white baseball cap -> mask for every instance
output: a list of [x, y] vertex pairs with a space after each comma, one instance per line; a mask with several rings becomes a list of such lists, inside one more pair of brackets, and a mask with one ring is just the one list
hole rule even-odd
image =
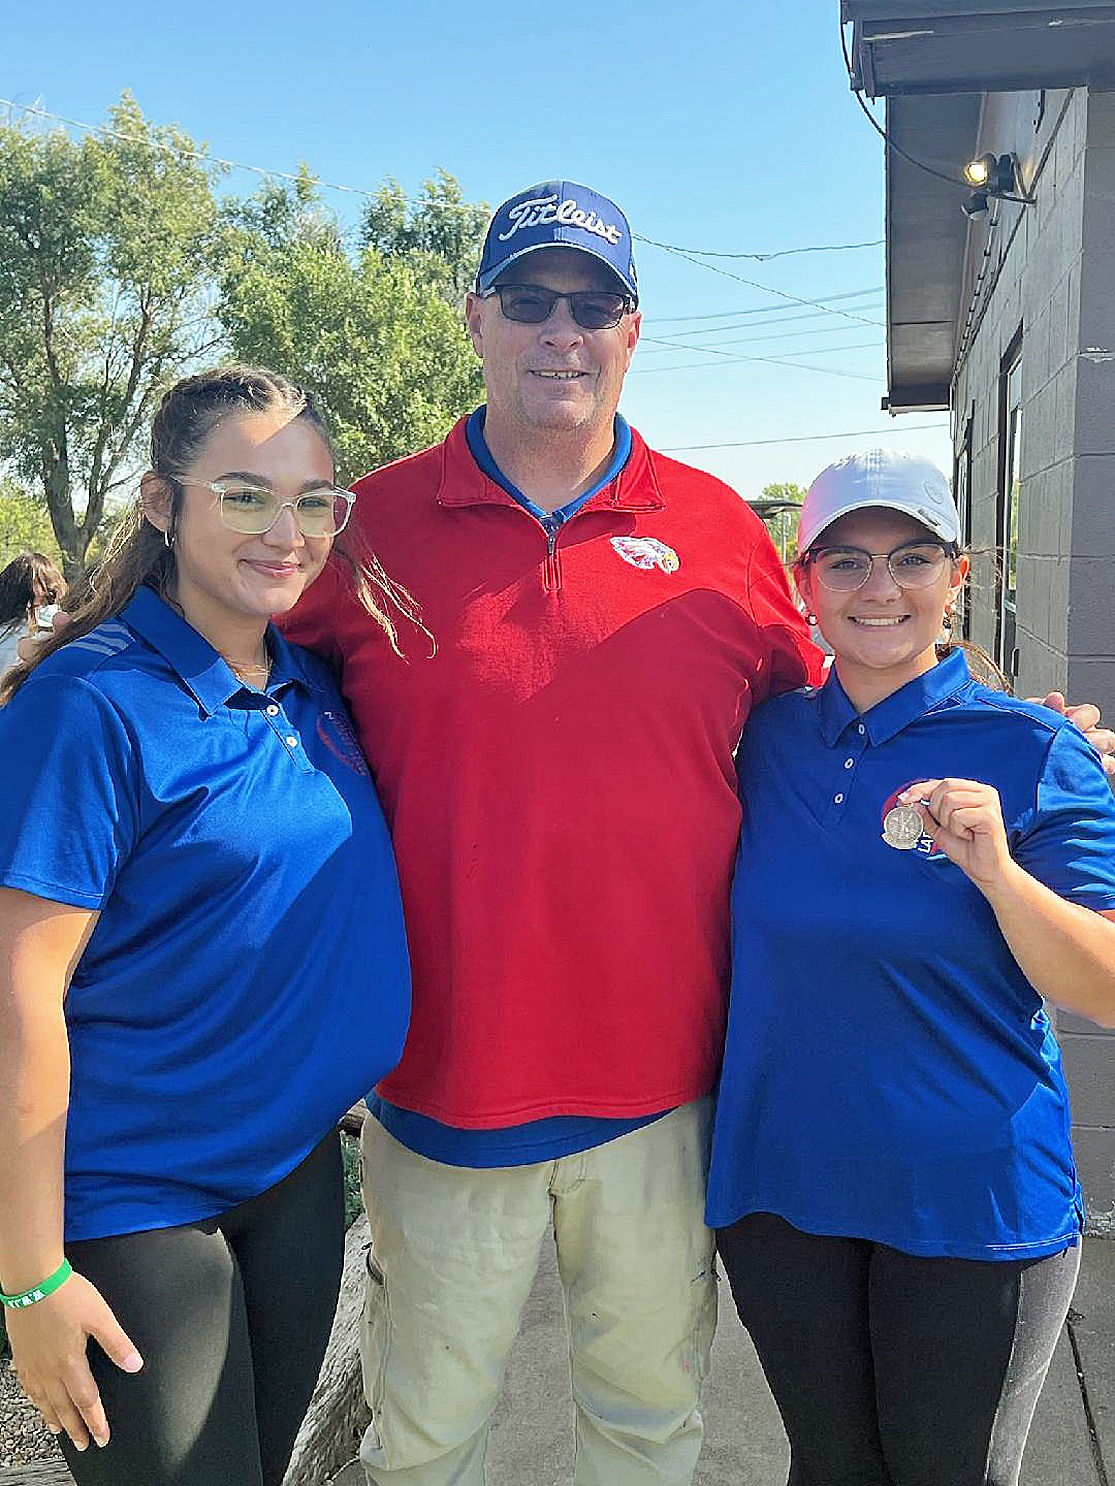
[[930, 461], [913, 453], [889, 448], [876, 448], [848, 455], [825, 468], [811, 484], [802, 504], [798, 535], [798, 550], [802, 555], [835, 520], [855, 510], [875, 507], [896, 510], [912, 516], [947, 543], [959, 544], [961, 535], [959, 517], [946, 476]]

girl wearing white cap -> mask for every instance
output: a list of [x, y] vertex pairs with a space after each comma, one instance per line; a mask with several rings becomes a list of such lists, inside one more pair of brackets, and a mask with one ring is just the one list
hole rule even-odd
[[1072, 1154], [1067, 1089], [1042, 998], [1106, 1025], [1115, 1024], [1115, 807], [1097, 754], [1066, 718], [974, 682], [963, 652], [936, 643], [969, 570], [948, 485], [936, 467], [912, 455], [877, 449], [836, 462], [812, 484], [802, 508], [796, 582], [835, 658], [826, 685], [776, 697], [750, 718], [738, 759], [744, 815], [733, 907], [733, 998], [714, 1138], [708, 1209], [742, 1320], [751, 1332], [791, 1440], [790, 1486], [1014, 1486], [1027, 1432], [1076, 1279], [1083, 1206]]

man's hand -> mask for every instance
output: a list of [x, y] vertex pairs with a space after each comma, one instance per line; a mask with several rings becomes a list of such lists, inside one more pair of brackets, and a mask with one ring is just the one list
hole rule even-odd
[[1115, 782], [1115, 732], [1099, 725], [1101, 718], [1100, 710], [1095, 704], [1089, 703], [1074, 705], [1067, 704], [1064, 694], [1052, 691], [1045, 697], [1027, 699], [1063, 714], [1077, 726], [1101, 755], [1104, 769], [1109, 779]]

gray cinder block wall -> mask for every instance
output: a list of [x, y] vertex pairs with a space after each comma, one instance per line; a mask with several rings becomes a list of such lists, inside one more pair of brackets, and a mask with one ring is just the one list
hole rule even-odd
[[[1115, 717], [1115, 144], [1115, 94], [1077, 91], [986, 95], [978, 149], [1016, 153], [1037, 205], [998, 204], [996, 226], [977, 225], [970, 235], [966, 290], [970, 319], [962, 343], [954, 399], [957, 460], [969, 460], [973, 575], [970, 603], [971, 638], [993, 653], [996, 630], [996, 512], [1003, 471], [1001, 409], [1003, 360], [1017, 343], [1022, 355], [1021, 483], [1018, 494], [1017, 692], [1035, 696], [1056, 689], [1099, 702], [1108, 718]], [[1073, 1099], [1075, 1147], [1093, 1230], [1115, 1232], [1115, 1035], [1063, 1012], [1056, 1018]]]

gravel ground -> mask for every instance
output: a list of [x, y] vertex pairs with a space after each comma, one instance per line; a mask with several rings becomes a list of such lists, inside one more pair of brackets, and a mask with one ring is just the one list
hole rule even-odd
[[11, 1467], [61, 1459], [61, 1455], [53, 1438], [43, 1425], [37, 1412], [24, 1398], [16, 1377], [9, 1371], [8, 1363], [0, 1363], [0, 1467]]

